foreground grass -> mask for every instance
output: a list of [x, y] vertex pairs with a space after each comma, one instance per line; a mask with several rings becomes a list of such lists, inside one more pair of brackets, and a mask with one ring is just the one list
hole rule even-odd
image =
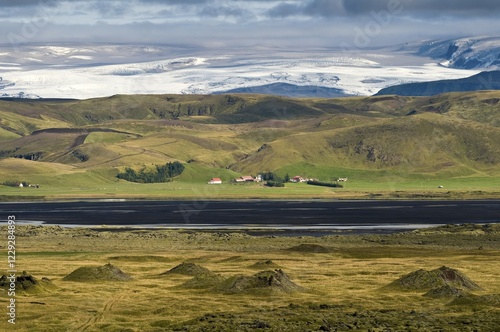
[[[38, 278], [49, 277], [57, 287], [53, 292], [18, 296], [18, 331], [336, 331], [358, 330], [365, 331], [431, 331], [492, 331], [499, 323], [499, 306], [471, 305], [449, 306], [449, 300], [424, 298], [420, 292], [381, 292], [380, 288], [406, 274], [419, 269], [432, 269], [445, 265], [460, 270], [485, 289], [477, 295], [499, 294], [500, 231], [498, 227], [462, 226], [387, 236], [329, 236], [318, 238], [299, 237], [289, 238], [254, 237], [238, 233], [129, 230], [117, 232], [110, 228], [68, 230], [57, 227], [18, 227], [18, 271], [26, 270]], [[191, 289], [180, 286], [192, 277], [179, 275], [159, 276], [164, 272], [183, 262], [191, 262], [201, 265], [226, 278], [240, 274], [249, 275], [255, 274], [254, 263], [270, 259], [285, 271], [293, 281], [308, 290], [300, 293], [229, 294], [203, 289]], [[132, 276], [134, 280], [127, 282], [68, 282], [61, 279], [81, 266], [99, 266], [110, 262]], [[313, 243], [332, 250], [326, 253], [287, 250], [295, 245]], [[0, 323], [0, 330], [11, 328], [3, 319]], [[2, 294], [1, 303], [3, 308], [7, 297]]]

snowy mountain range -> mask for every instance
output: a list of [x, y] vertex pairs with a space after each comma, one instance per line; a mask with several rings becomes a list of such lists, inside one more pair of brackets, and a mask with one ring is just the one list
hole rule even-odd
[[163, 94], [168, 93], [199, 94], [222, 93], [227, 91], [272, 93], [300, 96], [330, 97], [334, 95], [372, 95], [384, 88], [398, 84], [470, 77], [486, 69], [499, 68], [500, 38], [484, 37], [419, 43], [348, 52], [336, 49], [328, 49], [302, 52], [295, 50], [255, 50], [248, 52], [237, 50], [195, 50], [166, 45], [25, 45], [14, 47], [8, 45], [0, 46], [0, 97], [83, 98], [101, 97], [117, 94]]
[[418, 53], [423, 56], [427, 56], [437, 60], [444, 66], [451, 68], [462, 69], [484, 69], [488, 70], [495, 69], [500, 69], [500, 38], [496, 37], [482, 37], [478, 38], [467, 38], [452, 40], [428, 42], [421, 46]]

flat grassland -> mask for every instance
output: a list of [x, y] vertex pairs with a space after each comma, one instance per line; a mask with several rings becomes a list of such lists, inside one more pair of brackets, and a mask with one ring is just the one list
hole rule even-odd
[[[28, 174], [33, 183], [41, 183], [40, 188], [23, 188], [0, 186], [0, 201], [82, 199], [120, 198], [137, 199], [286, 199], [312, 199], [316, 198], [333, 199], [396, 199], [400, 198], [419, 199], [500, 199], [500, 177], [490, 177], [428, 178], [410, 175], [405, 178], [395, 177], [386, 171], [385, 176], [376, 177], [378, 172], [358, 172], [354, 170], [336, 169], [328, 170], [329, 174], [348, 174], [350, 180], [342, 184], [344, 188], [333, 188], [314, 186], [303, 183], [287, 183], [284, 188], [269, 188], [260, 183], [230, 183], [228, 178], [222, 185], [208, 185], [204, 179], [207, 174], [217, 174], [217, 170], [198, 170], [189, 165], [183, 175], [172, 182], [151, 184], [133, 183], [112, 178], [108, 171], [99, 171], [73, 172], [58, 174], [45, 170], [43, 174], [38, 174], [29, 168], [25, 169], [21, 166], [26, 162], [30, 166], [38, 162], [11, 160], [0, 161], [0, 165], [12, 161], [20, 174]], [[187, 178], [191, 173], [202, 174], [193, 180]], [[10, 168], [9, 173], [15, 173], [14, 168]], [[20, 175], [16, 178], [24, 178]], [[36, 166], [41, 167], [39, 162]]]
[[[333, 235], [321, 237], [288, 237], [252, 236], [239, 232], [232, 233], [126, 229], [101, 227], [92, 229], [31, 226], [17, 226], [17, 270], [26, 272], [39, 280], [48, 277], [53, 285], [50, 289], [35, 288], [17, 294], [17, 324], [13, 326], [7, 323], [7, 315], [2, 314], [0, 330], [37, 331], [305, 331], [495, 331], [500, 325], [500, 266], [500, 225], [458, 225], [391, 235]], [[435, 298], [423, 296], [425, 290], [380, 289], [403, 276], [420, 269], [433, 270], [445, 265], [461, 272], [483, 288], [470, 295], [452, 295]], [[131, 281], [92, 280], [84, 282], [62, 280], [66, 275], [83, 266], [102, 266], [109, 263], [133, 277]], [[270, 284], [245, 290], [228, 286], [233, 280], [239, 280], [241, 288], [247, 279], [237, 279], [239, 275], [252, 276], [260, 271], [281, 269], [291, 281], [301, 287], [299, 291], [287, 291], [284, 280], [261, 279]], [[185, 262], [196, 264], [212, 271], [197, 278], [190, 275], [163, 273]], [[6, 313], [7, 295], [3, 289], [0, 305]]]

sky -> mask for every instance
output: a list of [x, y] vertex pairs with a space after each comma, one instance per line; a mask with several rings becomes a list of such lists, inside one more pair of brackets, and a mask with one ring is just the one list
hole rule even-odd
[[281, 48], [302, 50], [306, 49], [339, 48], [367, 49], [371, 47], [434, 39], [443, 39], [474, 36], [497, 35], [499, 30], [500, 1], [495, 0], [281, 0], [52, 0], [0, 0], [0, 44], [89, 42], [96, 43], [129, 43], [168, 44], [198, 50], [210, 49]]

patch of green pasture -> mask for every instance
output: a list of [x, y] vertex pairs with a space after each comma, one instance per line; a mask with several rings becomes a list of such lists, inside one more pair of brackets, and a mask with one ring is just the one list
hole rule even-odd
[[13, 139], [21, 137], [19, 135], [7, 130], [0, 128], [0, 141], [7, 141]]
[[15, 129], [15, 130], [24, 134], [30, 134], [32, 131], [41, 129], [52, 128], [56, 127], [63, 128], [69, 127], [69, 124], [63, 121], [55, 119], [51, 117], [46, 115], [42, 115], [38, 118], [34, 117], [26, 117], [22, 115], [12, 112], [0, 110], [0, 124]]
[[85, 140], [85, 143], [115, 143], [123, 141], [129, 138], [131, 136], [130, 135], [119, 133], [97, 132], [93, 132], [89, 134]]
[[[71, 251], [24, 251], [21, 256], [26, 256], [26, 257], [30, 256], [34, 256], [39, 257], [39, 256], [44, 257], [44, 256], [48, 257], [57, 256], [80, 256], [88, 254], [92, 254], [94, 255], [97, 253], [93, 252], [87, 252], [77, 251], [79, 252]], [[98, 254], [102, 254], [101, 252]]]
[[204, 184], [208, 182], [211, 178], [220, 178], [224, 182], [228, 182], [242, 175], [241, 174], [227, 169], [221, 169], [211, 168], [206, 166], [193, 164], [185, 164], [185, 169], [183, 173], [178, 177], [178, 181], [182, 182], [191, 183], [197, 183]]
[[439, 174], [429, 174], [407, 173], [400, 169], [392, 170], [373, 170], [351, 169], [337, 167], [321, 166], [305, 163], [299, 163], [281, 168], [277, 173], [283, 176], [287, 174], [292, 178], [295, 176], [301, 176], [311, 178], [317, 178], [322, 181], [328, 182], [333, 181], [338, 178], [348, 178], [348, 181], [343, 183], [344, 189], [349, 190], [389, 191], [394, 190], [421, 190], [440, 189], [439, 186], [443, 186], [443, 189], [458, 190], [500, 190], [500, 176], [482, 176], [478, 173], [469, 176], [453, 177], [440, 176]]

